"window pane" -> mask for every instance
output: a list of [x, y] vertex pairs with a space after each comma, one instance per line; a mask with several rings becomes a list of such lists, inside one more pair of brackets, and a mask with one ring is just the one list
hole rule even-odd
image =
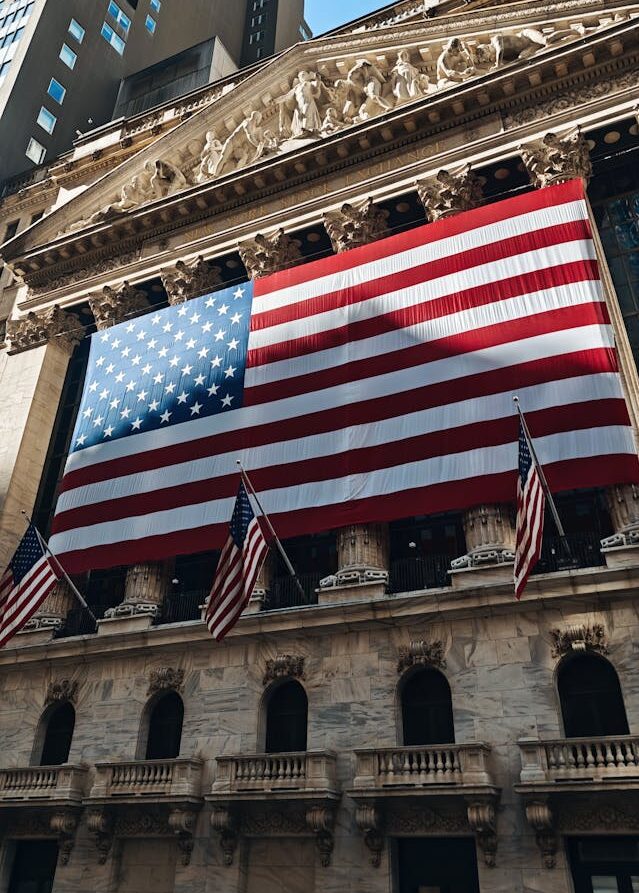
[[617, 879], [613, 876], [593, 876], [592, 881], [593, 893], [618, 893]]
[[38, 141], [32, 138], [29, 141], [26, 152], [26, 156], [36, 164], [40, 164], [44, 159], [46, 151], [45, 147], [41, 145]]
[[148, 31], [152, 34], [156, 31], [156, 22], [152, 17], [147, 15], [145, 25]]
[[60, 52], [60, 58], [70, 69], [74, 69], [77, 59], [77, 55], [68, 45], [64, 44]]
[[150, 6], [153, 11], [158, 12], [160, 11], [161, 5], [161, 0], [150, 0]]
[[85, 31], [79, 23], [73, 18], [70, 23], [68, 31], [80, 44], [82, 42], [85, 34]]
[[60, 104], [62, 104], [66, 93], [66, 89], [54, 78], [52, 78], [47, 91], [49, 96], [51, 96], [54, 100]]
[[113, 29], [104, 21], [102, 28], [101, 33], [105, 40], [110, 43], [113, 48], [122, 56], [126, 45], [123, 39], [113, 31]]
[[110, 0], [108, 8], [108, 13], [114, 20], [124, 31], [126, 37], [131, 25], [131, 21], [128, 17], [113, 0]]
[[48, 133], [53, 133], [57, 119], [50, 111], [43, 106], [40, 111], [36, 122]]

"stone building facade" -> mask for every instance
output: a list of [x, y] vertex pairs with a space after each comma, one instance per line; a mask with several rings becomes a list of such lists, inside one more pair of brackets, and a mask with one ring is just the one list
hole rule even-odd
[[[97, 627], [76, 609], [70, 591], [61, 584], [22, 633], [0, 652], [0, 891], [73, 893], [370, 891], [406, 893], [598, 893], [639, 891], [639, 681], [637, 674], [639, 505], [637, 489], [622, 479], [609, 489], [558, 495], [572, 554], [564, 554], [549, 524], [538, 571], [518, 604], [512, 587], [513, 506], [490, 504], [435, 518], [408, 504], [405, 521], [355, 526], [288, 543], [306, 593], [299, 597], [274, 560], [266, 565], [246, 614], [222, 646], [214, 644], [199, 617], [216, 561], [208, 554], [97, 572], [78, 582], [98, 618]], [[181, 100], [106, 128], [30, 179], [5, 183], [0, 219], [11, 237], [2, 247], [0, 386], [0, 563], [5, 564], [24, 530], [23, 509], [47, 531], [86, 365], [86, 333], [253, 278], [531, 189], [579, 177], [587, 185], [627, 404], [636, 431], [639, 408], [636, 362], [639, 298], [638, 7], [632, 3], [572, 0], [531, 4], [444, 1], [437, 6], [405, 1]]]

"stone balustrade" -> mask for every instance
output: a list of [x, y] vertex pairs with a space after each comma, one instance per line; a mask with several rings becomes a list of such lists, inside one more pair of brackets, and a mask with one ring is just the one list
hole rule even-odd
[[387, 788], [395, 785], [421, 787], [432, 785], [463, 786], [493, 785], [494, 781], [488, 766], [490, 748], [482, 743], [460, 745], [450, 744], [444, 745], [355, 750], [357, 766], [354, 784], [355, 789]]
[[47, 800], [79, 802], [85, 794], [88, 767], [69, 765], [2, 769], [0, 773], [0, 804], [18, 801], [42, 801]]
[[639, 736], [616, 736], [612, 737], [561, 739], [542, 741], [525, 739], [519, 741], [522, 765], [520, 780], [522, 785], [531, 784], [554, 784], [558, 782], [605, 781], [634, 778], [639, 782]]
[[101, 762], [96, 764], [96, 775], [90, 796], [92, 800], [135, 796], [133, 797], [196, 798], [200, 796], [202, 761], [197, 759], [178, 759], [119, 762]]
[[319, 790], [324, 791], [337, 791], [336, 766], [336, 754], [329, 752], [318, 752], [310, 751], [298, 753], [260, 754], [223, 757], [217, 758], [217, 773], [213, 788], [213, 794], [251, 792], [266, 792], [274, 790], [287, 790], [301, 793]]

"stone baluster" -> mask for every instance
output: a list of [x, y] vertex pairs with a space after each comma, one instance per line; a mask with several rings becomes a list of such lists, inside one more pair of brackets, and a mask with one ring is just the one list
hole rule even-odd
[[[99, 624], [99, 631], [108, 630], [113, 621], [129, 622], [133, 618], [140, 618], [129, 625], [145, 627], [159, 614], [169, 586], [169, 570], [165, 562], [151, 562], [133, 565], [126, 570], [125, 595], [123, 602], [106, 612], [104, 621]], [[99, 331], [105, 330], [148, 309], [147, 295], [125, 281], [121, 286], [115, 289], [107, 286], [103, 288], [103, 292], [89, 296], [89, 304]]]
[[[573, 179], [581, 179], [586, 188], [592, 175], [592, 166], [587, 142], [580, 130], [576, 128], [560, 135], [550, 131], [542, 139], [520, 147], [520, 154], [533, 185], [540, 188], [557, 184]], [[639, 504], [637, 487], [631, 484], [621, 483], [608, 489], [606, 493], [614, 534], [602, 541], [602, 550], [608, 566], [623, 566], [636, 563], [639, 544]], [[635, 437], [639, 436], [638, 424], [639, 414], [639, 381], [623, 318], [594, 219], [590, 214], [594, 241], [596, 245], [606, 300], [612, 323], [619, 357], [621, 378], [629, 411], [635, 427]]]
[[[302, 256], [300, 251], [301, 243], [285, 233], [282, 228], [269, 235], [258, 233], [254, 239], [245, 241], [238, 246], [239, 253], [249, 276], [255, 279], [281, 271], [300, 262]], [[274, 556], [271, 549], [258, 576], [246, 613], [256, 613], [264, 609], [272, 582], [274, 569]]]
[[[388, 581], [389, 553], [389, 536], [387, 524], [372, 523], [352, 525], [337, 530], [337, 573], [323, 579], [320, 584], [319, 602], [339, 601], [343, 598], [365, 600], [383, 595]], [[370, 198], [362, 202], [344, 205], [338, 210], [326, 212], [324, 216], [324, 225], [336, 253], [363, 246], [383, 237], [388, 234], [387, 225], [388, 212], [374, 205]]]
[[[464, 513], [463, 524], [466, 541], [467, 553], [452, 562], [453, 584], [457, 586], [480, 582], [492, 582], [507, 578], [512, 572], [510, 566], [514, 559], [515, 532], [512, 524], [510, 504], [483, 504], [471, 508]], [[477, 207], [482, 201], [481, 183], [468, 165], [441, 171], [416, 183], [417, 190], [425, 210], [428, 222], [434, 222]], [[473, 574], [469, 578], [466, 572], [472, 570]]]
[[222, 285], [221, 269], [200, 256], [196, 260], [189, 263], [178, 261], [174, 267], [160, 271], [163, 284], [167, 293], [168, 302], [171, 306], [183, 303], [191, 299], [210, 293]]

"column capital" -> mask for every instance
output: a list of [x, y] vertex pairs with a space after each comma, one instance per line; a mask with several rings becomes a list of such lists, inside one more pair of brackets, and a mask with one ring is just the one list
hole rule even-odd
[[592, 174], [592, 168], [587, 141], [578, 128], [561, 135], [551, 131], [540, 140], [520, 146], [520, 154], [533, 186], [540, 188], [578, 178], [587, 186]]
[[344, 204], [339, 209], [325, 212], [323, 218], [323, 223], [336, 253], [341, 253], [352, 248], [359, 247], [377, 240], [387, 235], [387, 221], [389, 212], [374, 205], [373, 200], [369, 198], [361, 202]]
[[10, 343], [9, 354], [13, 355], [51, 343], [55, 344], [70, 355], [81, 339], [82, 333], [80, 324], [77, 318], [55, 304], [52, 308], [37, 313], [32, 311], [22, 318], [8, 320], [6, 335]]
[[91, 311], [95, 319], [97, 330], [102, 331], [123, 321], [130, 316], [137, 315], [149, 307], [146, 293], [131, 285], [128, 281], [124, 281], [120, 286], [115, 289], [109, 286], [105, 286], [100, 293], [90, 294], [88, 299]]
[[169, 305], [179, 304], [208, 293], [222, 284], [221, 269], [200, 256], [190, 263], [180, 260], [173, 267], [161, 270], [160, 275], [168, 297]]
[[269, 235], [258, 233], [253, 240], [248, 240], [239, 244], [238, 249], [243, 263], [250, 277], [256, 279], [281, 271], [300, 262], [302, 256], [300, 251], [301, 243], [285, 233], [282, 228]]
[[428, 222], [433, 222], [473, 208], [480, 204], [482, 200], [482, 192], [480, 179], [472, 172], [470, 164], [460, 167], [439, 170], [436, 174], [416, 181], [416, 186], [420, 199], [424, 207]]

